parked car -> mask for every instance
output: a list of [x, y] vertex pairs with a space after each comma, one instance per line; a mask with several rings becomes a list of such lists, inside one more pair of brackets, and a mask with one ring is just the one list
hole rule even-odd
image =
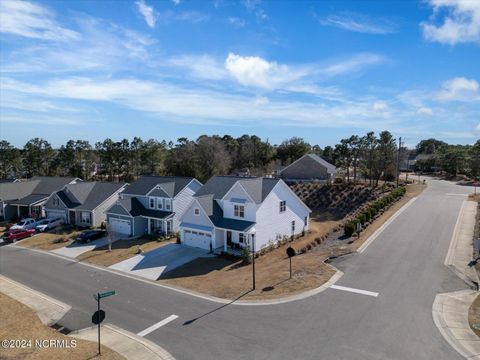
[[4, 233], [3, 238], [4, 242], [14, 242], [18, 240], [24, 239], [24, 238], [32, 236], [36, 233], [36, 229], [13, 229], [15, 230], [10, 230]]
[[18, 222], [10, 228], [11, 230], [22, 229], [34, 229], [36, 225], [37, 224], [35, 219], [31, 218], [26, 218], [24, 219], [23, 219]]
[[94, 240], [105, 237], [108, 233], [104, 230], [87, 230], [83, 232], [80, 235], [75, 238], [75, 241], [80, 242], [87, 243], [93, 240]]
[[43, 219], [37, 222], [37, 224], [35, 228], [37, 231], [42, 232], [50, 230], [55, 228], [63, 224], [63, 219], [59, 217], [55, 218], [51, 218]]

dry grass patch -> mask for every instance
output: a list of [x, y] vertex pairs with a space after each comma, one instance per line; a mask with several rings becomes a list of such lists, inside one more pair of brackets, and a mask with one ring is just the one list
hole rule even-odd
[[[101, 359], [105, 360], [126, 359], [106, 346], [101, 347], [102, 356], [97, 356], [97, 344], [89, 341], [73, 338], [62, 334], [44, 325], [35, 313], [30, 308], [15, 300], [1, 293], [0, 294], [0, 340], [9, 339], [14, 339], [31, 340], [33, 346], [21, 349], [6, 349], [2, 348], [0, 358], [5, 359], [51, 360], [61, 360], [65, 359], [74, 360]], [[35, 340], [63, 340], [68, 344], [72, 344], [72, 340], [76, 341], [76, 348], [53, 348], [47, 349], [35, 347]]]
[[72, 231], [70, 232], [66, 232], [62, 234], [43, 233], [39, 233], [34, 236], [20, 241], [16, 243], [17, 245], [28, 248], [40, 249], [41, 250], [49, 251], [64, 247], [72, 244], [74, 239], [81, 231]]
[[87, 262], [98, 265], [109, 266], [137, 255], [140, 247], [144, 253], [168, 244], [177, 242], [175, 237], [169, 240], [160, 241], [155, 239], [139, 238], [136, 239], [132, 239], [118, 240], [112, 244], [112, 250], [108, 252], [108, 245], [103, 246], [84, 253], [77, 257], [78, 260]]

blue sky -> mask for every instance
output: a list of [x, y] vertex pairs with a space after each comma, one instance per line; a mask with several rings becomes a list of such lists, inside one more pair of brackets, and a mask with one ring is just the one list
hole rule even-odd
[[57, 147], [69, 139], [86, 139], [93, 143], [108, 137], [115, 139], [139, 137], [172, 140], [185, 136], [193, 139], [202, 134], [255, 134], [275, 144], [291, 136], [300, 136], [313, 144], [332, 145], [348, 135], [388, 130], [406, 140], [407, 145], [414, 146], [420, 139], [434, 137], [453, 143], [474, 143], [480, 136], [480, 0], [379, 1], [300, 1], [155, 0], [21, 1], [1, 0], [0, 5], [0, 137], [20, 147], [30, 138], [43, 137]]

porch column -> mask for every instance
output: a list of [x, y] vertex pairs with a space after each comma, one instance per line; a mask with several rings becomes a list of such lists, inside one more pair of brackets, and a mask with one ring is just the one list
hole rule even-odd
[[20, 218], [20, 207], [21, 206], [17, 205], [17, 217]]
[[165, 220], [162, 221], [162, 226], [163, 234], [166, 235], [167, 233], [167, 221]]
[[151, 219], [149, 218], [147, 218], [148, 226], [147, 224], [148, 228], [148, 233], [150, 236], [151, 232]]
[[228, 231], [224, 230], [224, 251], [227, 252], [227, 232]]

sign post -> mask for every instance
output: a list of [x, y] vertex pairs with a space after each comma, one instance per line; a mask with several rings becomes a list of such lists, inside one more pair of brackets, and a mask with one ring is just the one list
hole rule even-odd
[[290, 280], [292, 277], [292, 256], [293, 258], [296, 254], [295, 250], [294, 250], [291, 246], [286, 249], [286, 253], [289, 258], [290, 270]]
[[110, 291], [101, 293], [97, 293], [94, 297], [96, 299], [97, 303], [97, 310], [92, 316], [92, 323], [97, 324], [98, 326], [98, 355], [101, 355], [101, 324], [105, 318], [106, 314], [105, 313], [100, 307], [100, 299], [105, 298], [116, 294], [117, 293], [114, 290]]

